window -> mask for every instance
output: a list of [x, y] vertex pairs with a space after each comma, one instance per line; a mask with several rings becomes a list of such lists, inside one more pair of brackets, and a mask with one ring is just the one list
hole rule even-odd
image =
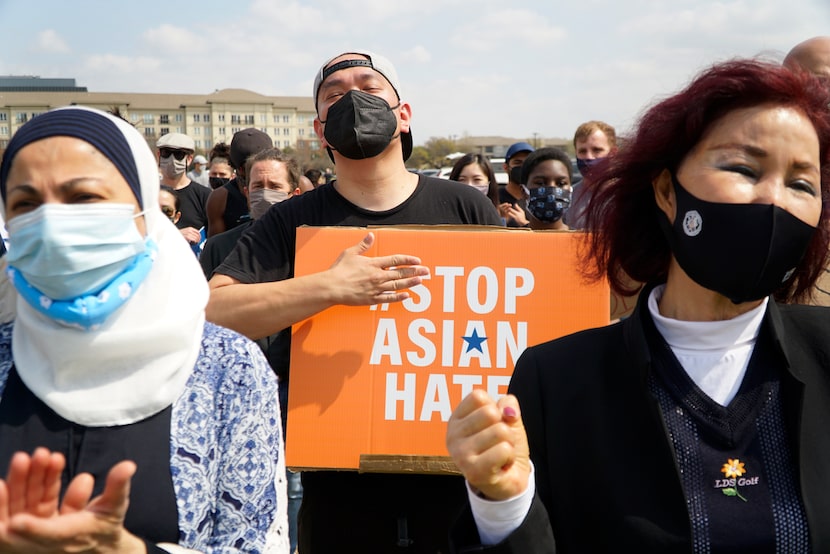
[[274, 135], [277, 136], [280, 134], [281, 130], [281, 129], [277, 127], [278, 128], [274, 128]]
[[0, 149], [4, 149], [8, 147], [9, 141], [7, 140], [0, 140]]
[[283, 147], [286, 148], [290, 147], [290, 141], [286, 140], [284, 141], [283, 142]]
[[265, 114], [260, 114], [260, 121], [259, 119], [260, 124], [264, 124], [267, 123], [267, 115]]
[[253, 125], [254, 123], [254, 116], [252, 115], [246, 115], [245, 118], [245, 124]]
[[318, 150], [320, 147], [320, 145], [318, 141], [311, 141], [311, 149], [314, 150]]
[[235, 134], [240, 131], [241, 131], [241, 127], [232, 127], [231, 132], [233, 133], [231, 134]]
[[154, 137], [155, 135], [154, 129], [150, 127], [148, 127], [144, 129], [144, 133], [145, 137]]
[[279, 123], [279, 115], [274, 115], [273, 118], [273, 122], [275, 123]]
[[298, 130], [298, 135], [300, 136], [304, 136], [304, 133], [305, 129], [302, 129], [302, 128]]
[[161, 135], [165, 135], [170, 133], [170, 131], [169, 127], [161, 127], [160, 129], [160, 133]]
[[131, 113], [130, 116], [130, 121], [134, 124], [138, 122], [139, 120], [139, 115], [135, 113]]
[[0, 112], [0, 121], [4, 121], [4, 122], [8, 120], [7, 117], [7, 113], [3, 112]]
[[204, 127], [204, 134], [205, 136], [209, 136], [210, 134], [210, 127]]
[[143, 123], [146, 125], [150, 125], [154, 124], [154, 118], [152, 114], [144, 114], [143, 117]]
[[175, 132], [180, 133], [184, 132], [182, 131], [182, 127], [176, 127], [176, 128]]
[[298, 115], [297, 118], [297, 123], [299, 124], [303, 124], [304, 122], [304, 115]]
[[219, 135], [223, 135], [222, 136], [226, 135], [226, 128], [224, 127], [219, 127], [218, 130]]
[[290, 116], [288, 115], [283, 115], [282, 118], [283, 123], [289, 123], [290, 121]]
[[212, 147], [212, 143], [211, 140], [205, 140], [204, 143], [205, 149], [209, 149]]
[[5, 126], [0, 126], [0, 135], [2, 135], [7, 136], [9, 133], [9, 127], [4, 125]]
[[203, 122], [206, 123], [210, 123], [210, 114], [204, 114], [203, 118]]
[[201, 119], [201, 118], [200, 114], [193, 114], [193, 122], [195, 123], [199, 123]]
[[288, 128], [284, 128], [283, 131], [283, 135], [286, 136], [290, 135], [290, 129]]
[[225, 122], [225, 114], [219, 114], [218, 117], [218, 121], [221, 122]]
[[195, 147], [197, 148], [201, 148], [201, 140], [195, 140]]
[[231, 118], [231, 123], [233, 124], [237, 124], [241, 123], [241, 117], [238, 115], [232, 115]]
[[162, 124], [166, 125], [169, 124], [169, 115], [167, 114], [161, 114], [159, 118], [159, 123]]
[[199, 127], [194, 127], [193, 130], [193, 134], [196, 135], [200, 135], [201, 133], [201, 128]]
[[31, 114], [31, 118], [33, 119], [38, 116], [42, 114], [44, 112], [32, 112]]
[[259, 130], [264, 133], [267, 134], [267, 128], [260, 128]]
[[28, 121], [28, 115], [25, 113], [17, 113], [16, 116], [16, 122], [19, 123], [24, 123]]
[[175, 122], [180, 123], [184, 120], [183, 119], [182, 114], [178, 113], [176, 114], [175, 115]]

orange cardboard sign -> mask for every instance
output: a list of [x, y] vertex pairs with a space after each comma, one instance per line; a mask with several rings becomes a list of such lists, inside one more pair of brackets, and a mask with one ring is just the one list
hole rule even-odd
[[[576, 258], [577, 233], [531, 232], [451, 228], [372, 228], [376, 239], [367, 256], [402, 254], [416, 255], [431, 272], [405, 302], [370, 306], [335, 306], [293, 326], [287, 445], [287, 462], [290, 467], [358, 469], [361, 455], [446, 456], [445, 440], [446, 424], [454, 407], [473, 388], [484, 388], [494, 397], [505, 394], [516, 361], [525, 347], [609, 322], [609, 289], [606, 283], [586, 285], [578, 274]], [[298, 228], [295, 276], [326, 270], [343, 250], [358, 243], [368, 233], [367, 228]]]

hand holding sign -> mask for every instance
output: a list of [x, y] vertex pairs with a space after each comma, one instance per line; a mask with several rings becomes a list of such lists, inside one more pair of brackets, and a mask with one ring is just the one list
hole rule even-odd
[[497, 403], [483, 390], [475, 389], [458, 406], [449, 421], [446, 442], [448, 451], [470, 485], [491, 500], [503, 500], [516, 496], [526, 490], [530, 473], [529, 451], [527, 439], [516, 398], [511, 395], [504, 396]]
[[336, 289], [334, 303], [353, 306], [397, 302], [402, 301], [409, 297], [408, 289], [421, 283], [421, 277], [429, 274], [428, 268], [420, 265], [421, 261], [418, 257], [400, 254], [373, 258], [362, 255], [374, 244], [374, 233], [368, 233], [360, 243], [343, 251], [330, 269]]

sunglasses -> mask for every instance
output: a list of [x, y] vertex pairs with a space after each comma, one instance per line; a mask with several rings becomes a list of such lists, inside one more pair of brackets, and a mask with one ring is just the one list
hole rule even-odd
[[175, 210], [173, 207], [167, 206], [163, 206], [162, 205], [161, 210], [167, 218], [172, 218], [175, 214]]
[[163, 158], [166, 158], [172, 155], [176, 158], [175, 159], [180, 161], [185, 158], [188, 154], [188, 152], [183, 150], [173, 149], [163, 147], [159, 149], [160, 156]]

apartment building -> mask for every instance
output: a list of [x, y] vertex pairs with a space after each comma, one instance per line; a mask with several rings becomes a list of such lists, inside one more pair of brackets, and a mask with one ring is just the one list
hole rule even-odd
[[[313, 130], [313, 121], [316, 114], [311, 97], [287, 97], [267, 96], [243, 89], [224, 89], [202, 95], [87, 92], [84, 87], [74, 87], [74, 79], [51, 80], [34, 77], [0, 77], [0, 150], [4, 149], [17, 129], [30, 119], [52, 108], [69, 105], [83, 105], [105, 110], [117, 109], [121, 115], [137, 127], [152, 146], [161, 135], [171, 132], [185, 133], [193, 138], [198, 151], [207, 153], [214, 144], [221, 142], [229, 143], [234, 133], [244, 128], [255, 127], [271, 136], [276, 146], [315, 150], [319, 149], [319, 142]], [[51, 81], [61, 82], [58, 87]]]

